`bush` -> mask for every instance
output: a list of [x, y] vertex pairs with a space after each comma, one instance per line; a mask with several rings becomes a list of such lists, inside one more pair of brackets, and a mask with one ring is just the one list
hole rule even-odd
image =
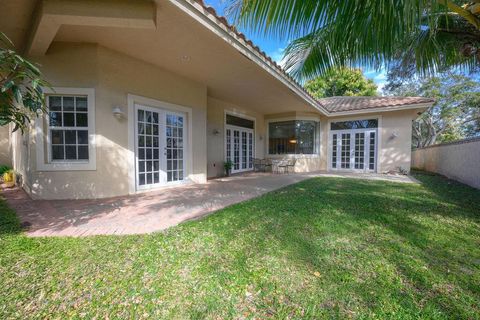
[[12, 168], [6, 165], [0, 165], [0, 176], [4, 176], [2, 175], [7, 172], [12, 169]]

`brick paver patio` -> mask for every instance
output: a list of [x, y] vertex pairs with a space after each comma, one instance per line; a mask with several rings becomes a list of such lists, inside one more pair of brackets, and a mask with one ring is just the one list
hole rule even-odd
[[[81, 236], [113, 234], [142, 234], [162, 230], [184, 221], [197, 218], [225, 207], [260, 195], [265, 193], [303, 180], [311, 177], [330, 174], [319, 173], [280, 175], [257, 173], [252, 173], [245, 175], [213, 180], [205, 184], [195, 184], [163, 189], [147, 193], [106, 199], [86, 200], [33, 200], [21, 189], [5, 189], [2, 193], [8, 203], [18, 214], [22, 222], [29, 225], [26, 231], [29, 236]], [[405, 176], [361, 175], [344, 174], [340, 176], [347, 176], [374, 179], [384, 179], [403, 182], [413, 182], [410, 178]]]

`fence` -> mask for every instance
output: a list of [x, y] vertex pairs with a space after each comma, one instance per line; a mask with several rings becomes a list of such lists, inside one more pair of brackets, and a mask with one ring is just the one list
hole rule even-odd
[[454, 142], [436, 145], [418, 149], [412, 151], [412, 168], [438, 173], [450, 178], [480, 189], [480, 137], [478, 138], [468, 139]]

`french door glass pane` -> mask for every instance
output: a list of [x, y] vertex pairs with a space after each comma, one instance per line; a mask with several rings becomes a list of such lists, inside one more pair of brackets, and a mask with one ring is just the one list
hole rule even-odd
[[376, 140], [375, 135], [376, 134], [375, 132], [371, 132], [370, 134], [370, 138], [369, 157], [369, 169], [371, 170], [375, 170], [375, 144]]
[[337, 134], [333, 134], [332, 139], [332, 168], [337, 168]]
[[365, 149], [365, 135], [364, 131], [359, 133], [355, 133], [355, 153], [354, 157], [355, 161], [355, 169], [364, 169]]
[[180, 115], [166, 113], [166, 151], [167, 173], [167, 182], [170, 182], [183, 180], [184, 175], [183, 156], [184, 147], [183, 140], [184, 135], [183, 132], [184, 117]]
[[231, 131], [232, 130], [228, 129], [226, 131], [226, 159], [231, 161]]
[[234, 156], [233, 158], [234, 170], [239, 170], [240, 166], [240, 132], [237, 130], [233, 130], [234, 136], [233, 142], [234, 146]]
[[241, 165], [242, 169], [246, 169], [247, 167], [247, 133], [243, 131], [241, 132], [242, 142], [242, 160]]
[[249, 169], [252, 169], [253, 167], [253, 133], [249, 132], [248, 134], [249, 140], [248, 149], [249, 147], [249, 166], [248, 164]]
[[[137, 146], [138, 168], [138, 182], [139, 186], [157, 184], [160, 182], [160, 165], [159, 167], [160, 159], [160, 155], [158, 141], [159, 137], [158, 122], [158, 112], [148, 111], [139, 109], [137, 112]], [[157, 143], [152, 143], [157, 140]]]
[[350, 167], [350, 156], [351, 158], [350, 149], [350, 135], [351, 134], [347, 133], [341, 135], [342, 142], [341, 149], [341, 168], [344, 169], [349, 169]]

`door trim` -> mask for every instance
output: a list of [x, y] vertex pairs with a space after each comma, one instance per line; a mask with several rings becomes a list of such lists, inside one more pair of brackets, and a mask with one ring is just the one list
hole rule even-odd
[[[256, 130], [247, 128], [230, 125], [225, 124], [224, 143], [224, 160], [226, 160], [227, 154], [226, 155], [227, 145], [227, 133], [226, 135], [227, 130], [236, 130], [240, 131], [239, 142], [241, 146], [241, 132], [243, 131], [247, 133], [247, 142], [248, 140], [248, 134], [251, 133], [253, 134], [252, 141], [253, 144], [252, 149], [252, 162], [255, 157], [256, 154], [255, 149], [256, 149], [255, 142], [255, 131]], [[241, 169], [235, 170], [232, 168], [231, 174], [252, 171], [254, 170], [253, 163], [251, 168], [250, 169], [247, 162], [247, 168], [245, 169]], [[233, 155], [233, 144], [231, 141], [231, 151]], [[248, 142], [247, 144], [247, 160], [248, 158]], [[241, 158], [242, 156], [241, 151], [240, 149], [240, 153], [239, 157]], [[232, 136], [232, 141], [233, 139], [233, 134]], [[240, 168], [241, 166], [241, 161], [240, 163]]]
[[343, 131], [341, 130], [331, 130], [331, 122], [349, 121], [371, 119], [378, 119], [378, 127], [369, 129], [356, 129], [359, 130], [376, 130], [376, 151], [375, 149], [376, 162], [375, 171], [366, 171], [373, 173], [381, 173], [382, 155], [382, 132], [383, 130], [382, 115], [364, 115], [362, 116], [356, 116], [346, 117], [332, 118], [328, 119], [327, 128], [327, 170], [330, 171], [338, 171], [357, 172], [351, 169], [345, 170], [332, 168], [331, 158], [332, 156], [332, 141], [331, 137], [333, 133]]
[[[244, 130], [248, 132], [252, 132], [253, 136], [252, 143], [253, 141], [252, 159], [256, 158], [256, 153], [257, 143], [256, 138], [257, 121], [255, 117], [247, 115], [243, 113], [231, 110], [224, 110], [224, 116], [223, 123], [224, 127], [223, 138], [224, 142], [223, 155], [223, 161], [226, 161], [227, 153], [226, 155], [227, 145], [226, 133], [228, 128], [233, 129]], [[233, 116], [250, 120], [254, 122], [254, 127], [253, 129], [235, 126], [236, 125], [228, 125], [226, 121], [227, 118], [227, 114]], [[240, 173], [244, 172], [253, 171], [253, 163], [251, 168], [249, 168], [242, 170], [241, 169], [234, 172], [232, 168], [232, 173]], [[232, 146], [232, 153], [233, 151], [233, 144]], [[248, 133], [247, 138], [248, 140]]]
[[[184, 158], [185, 164], [185, 179], [187, 183], [189, 181], [193, 171], [192, 132], [192, 108], [174, 104], [131, 94], [127, 94], [128, 108], [127, 116], [128, 136], [128, 149], [127, 153], [128, 171], [128, 182], [129, 194], [147, 192], [153, 189], [137, 190], [136, 183], [136, 165], [135, 134], [135, 104], [137, 104], [156, 109], [162, 109], [167, 111], [184, 113], [186, 118], [186, 126], [185, 126], [187, 141], [184, 141], [184, 149], [187, 154]], [[186, 182], [180, 182], [157, 187], [160, 188], [169, 187], [176, 184], [181, 184]]]

